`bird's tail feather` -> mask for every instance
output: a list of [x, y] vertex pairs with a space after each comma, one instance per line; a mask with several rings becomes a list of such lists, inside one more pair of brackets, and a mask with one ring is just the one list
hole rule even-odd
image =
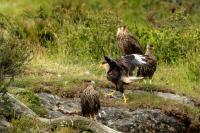
[[130, 76], [126, 77], [128, 76], [124, 76], [120, 79], [124, 82], [127, 83], [131, 83], [131, 82], [143, 79], [145, 77], [140, 77]]

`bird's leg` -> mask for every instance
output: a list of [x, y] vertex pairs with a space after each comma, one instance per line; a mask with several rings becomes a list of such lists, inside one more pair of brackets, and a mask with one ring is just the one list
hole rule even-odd
[[152, 79], [149, 79], [149, 83], [152, 84]]
[[114, 90], [110, 93], [106, 94], [106, 96], [112, 96], [113, 98], [113, 96], [116, 91], [117, 90]]
[[147, 83], [146, 79], [145, 78], [144, 80], [145, 86]]
[[123, 95], [124, 103], [127, 103], [128, 98], [126, 98], [124, 92]]
[[91, 113], [89, 116], [91, 120], [92, 118]]
[[95, 115], [94, 116], [94, 121], [97, 121], [97, 119]]

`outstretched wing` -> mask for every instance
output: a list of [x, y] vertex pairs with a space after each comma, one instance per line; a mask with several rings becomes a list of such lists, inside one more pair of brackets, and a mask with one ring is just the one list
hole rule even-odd
[[109, 65], [111, 67], [115, 66], [119, 68], [121, 68], [120, 64], [116, 61], [111, 58], [110, 58], [106, 56], [104, 56], [104, 57], [106, 61]]
[[122, 58], [126, 63], [136, 67], [145, 66], [143, 65], [148, 65], [147, 61], [147, 57], [143, 55], [135, 54], [132, 54], [128, 55], [122, 56]]

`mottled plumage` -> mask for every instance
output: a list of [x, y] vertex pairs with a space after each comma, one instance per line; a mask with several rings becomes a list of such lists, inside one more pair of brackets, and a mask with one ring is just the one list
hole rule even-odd
[[85, 117], [95, 117], [95, 116], [98, 112], [100, 108], [101, 105], [100, 104], [99, 95], [97, 91], [95, 90], [94, 89], [93, 85], [90, 83], [87, 87], [83, 92], [80, 97], [81, 101], [81, 107], [82, 115]]
[[145, 55], [147, 58], [148, 66], [143, 66], [139, 68], [137, 75], [138, 76], [146, 77], [151, 79], [153, 75], [156, 70], [157, 64], [157, 62], [153, 54], [153, 45], [147, 45], [147, 49]]
[[118, 28], [117, 34], [117, 38], [118, 46], [120, 49], [121, 55], [134, 54], [144, 54], [142, 49], [140, 45], [138, 40], [133, 36], [127, 32], [127, 30], [125, 26], [122, 26]]

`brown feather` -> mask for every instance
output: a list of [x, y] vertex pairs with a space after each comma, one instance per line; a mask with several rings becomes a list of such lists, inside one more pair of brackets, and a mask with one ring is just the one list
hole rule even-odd
[[[134, 56], [132, 59], [132, 60], [128, 60], [127, 61], [125, 57], [119, 58], [121, 59], [114, 60], [110, 58], [105, 56], [104, 59], [105, 57], [105, 62], [103, 62], [103, 65], [106, 71], [107, 77], [107, 79], [113, 83], [116, 87], [116, 91], [121, 91], [119, 92], [124, 93], [124, 87], [122, 87], [126, 84], [131, 83], [126, 81], [123, 79], [128, 79], [132, 77], [129, 77], [130, 68], [131, 70], [133, 67], [137, 67], [142, 65], [143, 64], [131, 63], [131, 61], [133, 62], [134, 61], [138, 61]], [[133, 56], [135, 55], [131, 55]]]
[[135, 37], [128, 33], [125, 27], [126, 26], [121, 26], [123, 27], [118, 28], [117, 35], [117, 39], [119, 50], [120, 48], [121, 55], [134, 54], [144, 54], [142, 49], [140, 45], [138, 40]]
[[84, 117], [88, 117], [92, 116], [93, 117], [97, 114], [100, 109], [101, 104], [100, 106], [100, 104], [99, 95], [97, 91], [95, 90], [94, 89], [93, 85], [90, 84], [83, 92], [80, 97], [81, 101], [81, 106], [82, 114]]
[[153, 54], [153, 47], [152, 45], [148, 45], [147, 48], [145, 55], [147, 56], [147, 60], [148, 64], [149, 65], [140, 67], [139, 68], [137, 75], [138, 76], [147, 77], [151, 79], [153, 75], [156, 70], [157, 64], [157, 62]]

